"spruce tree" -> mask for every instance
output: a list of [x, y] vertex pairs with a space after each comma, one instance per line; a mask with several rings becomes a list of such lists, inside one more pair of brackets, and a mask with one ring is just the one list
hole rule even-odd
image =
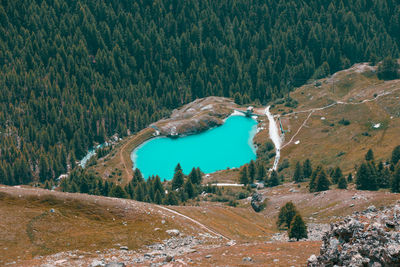
[[352, 173], [349, 173], [347, 179], [347, 180], [349, 183], [353, 181], [353, 178]]
[[395, 147], [392, 152], [391, 161], [393, 166], [395, 166], [400, 160], [400, 145], [399, 145]]
[[177, 205], [179, 204], [178, 200], [176, 196], [176, 193], [174, 191], [170, 191], [166, 196], [165, 203], [167, 205]]
[[189, 173], [188, 180], [190, 180], [192, 184], [197, 184], [199, 183], [198, 179], [199, 181], [197, 170], [193, 167], [191, 172]]
[[127, 194], [120, 185], [114, 185], [110, 192], [110, 197], [123, 198], [127, 198]]
[[240, 172], [240, 183], [246, 185], [249, 183], [248, 175], [247, 166], [245, 166], [247, 165], [243, 166]]
[[310, 159], [307, 158], [304, 162], [303, 165], [303, 177], [306, 178], [310, 178], [312, 174], [312, 167]]
[[257, 173], [256, 178], [259, 180], [263, 180], [267, 177], [264, 165], [260, 163], [258, 164], [257, 165]]
[[376, 190], [376, 183], [375, 176], [372, 174], [371, 173], [369, 168], [367, 164], [363, 162], [360, 166], [357, 172], [356, 179], [356, 181], [357, 189], [364, 190]]
[[300, 162], [297, 162], [295, 168], [294, 174], [293, 177], [293, 181], [297, 183], [301, 182], [302, 180], [303, 182], [303, 173]]
[[307, 232], [307, 227], [305, 223], [300, 214], [296, 214], [293, 219], [290, 225], [289, 232], [288, 231], [289, 238], [296, 238], [297, 241], [303, 238], [307, 238], [308, 237]]
[[155, 194], [154, 203], [157, 204], [161, 204], [162, 202], [162, 197], [159, 191], [157, 190]]
[[336, 167], [332, 176], [332, 181], [335, 185], [336, 184], [339, 182], [340, 178], [344, 177], [343, 176], [342, 172], [340, 168], [341, 167]]
[[254, 183], [255, 176], [256, 172], [256, 168], [254, 160], [251, 160], [249, 164], [248, 165], [248, 175], [249, 183]]
[[400, 193], [400, 164], [398, 164], [394, 173], [393, 176], [391, 188], [391, 191], [395, 193]]
[[373, 149], [369, 149], [365, 156], [365, 160], [368, 161], [373, 161], [374, 159], [374, 154], [372, 150]]
[[190, 200], [192, 198], [195, 196], [195, 192], [192, 182], [189, 180], [187, 180], [185, 184], [185, 190], [184, 190]]
[[270, 177], [268, 181], [267, 186], [272, 187], [276, 186], [280, 184], [278, 175], [276, 171], [274, 170], [272, 170]]
[[316, 182], [319, 174], [323, 169], [321, 165], [318, 165], [314, 170], [311, 177], [309, 184], [309, 191], [311, 192], [315, 192], [316, 190]]
[[177, 169], [173, 177], [172, 182], [172, 189], [174, 190], [182, 187], [184, 183], [184, 176], [181, 169]]
[[175, 168], [174, 171], [175, 173], [179, 170], [183, 171], [182, 170], [180, 163], [178, 163]]
[[288, 202], [283, 206], [281, 208], [278, 217], [277, 225], [280, 227], [285, 226], [289, 228], [290, 226], [290, 224], [294, 217], [297, 214], [297, 210], [292, 201]]
[[343, 176], [342, 175], [339, 179], [338, 184], [338, 188], [341, 189], [347, 189], [347, 182], [345, 177]]
[[315, 189], [316, 192], [324, 191], [329, 190], [330, 181], [329, 180], [324, 170], [321, 170], [319, 174], [315, 183], [316, 184]]

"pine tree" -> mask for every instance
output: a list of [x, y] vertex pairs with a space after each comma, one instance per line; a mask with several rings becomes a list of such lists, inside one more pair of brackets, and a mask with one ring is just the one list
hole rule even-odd
[[193, 184], [197, 184], [199, 183], [198, 179], [199, 181], [197, 170], [193, 167], [191, 172], [189, 174], [188, 178], [191, 182]]
[[156, 191], [154, 201], [155, 204], [161, 204], [162, 202], [162, 197], [159, 191]]
[[182, 187], [184, 183], [184, 176], [181, 169], [177, 169], [177, 170], [174, 175], [172, 181], [172, 189], [174, 190]]
[[377, 72], [379, 80], [380, 79], [388, 80], [397, 79], [399, 75], [398, 74], [399, 65], [397, 62], [397, 60], [393, 59], [390, 57], [386, 57], [383, 61], [378, 67], [378, 72]]
[[367, 164], [366, 163], [362, 163], [357, 171], [356, 180], [357, 189], [364, 190], [376, 190], [376, 183], [375, 176], [372, 174], [371, 173], [369, 168]]
[[342, 175], [339, 179], [338, 184], [338, 188], [341, 189], [347, 189], [347, 182], [345, 177], [343, 176]]
[[122, 198], [126, 198], [128, 197], [126, 192], [124, 190], [120, 185], [114, 185], [111, 190], [110, 193], [110, 197]]
[[249, 164], [248, 165], [248, 173], [249, 183], [254, 183], [255, 176], [256, 172], [256, 168], [254, 160], [251, 160]]
[[184, 190], [190, 200], [192, 198], [195, 196], [195, 192], [192, 182], [189, 180], [187, 180], [185, 184], [185, 190]]
[[174, 171], [175, 173], [179, 170], [183, 171], [182, 170], [180, 163], [178, 163], [175, 168]]
[[267, 186], [272, 187], [279, 185], [280, 181], [279, 183], [279, 178], [277, 173], [274, 169], [271, 173], [270, 177], [268, 181]]
[[196, 169], [197, 177], [197, 184], [201, 184], [202, 180], [202, 175], [203, 175], [201, 170], [198, 166]]
[[297, 213], [297, 210], [292, 201], [288, 202], [283, 206], [281, 208], [278, 216], [278, 220], [277, 223], [278, 227], [285, 226], [290, 227], [290, 224], [294, 217]]
[[311, 162], [308, 158], [304, 161], [303, 166], [303, 177], [306, 178], [310, 178], [312, 174], [312, 167]]
[[352, 173], [349, 173], [347, 179], [347, 180], [349, 183], [353, 181], [353, 178]]
[[263, 180], [267, 177], [264, 165], [260, 163], [258, 164], [257, 165], [257, 171], [256, 178], [259, 180]]
[[166, 197], [165, 204], [168, 205], [179, 205], [178, 200], [174, 191], [171, 191], [170, 193], [169, 191]]
[[324, 170], [321, 170], [319, 174], [315, 183], [316, 183], [316, 186], [315, 191], [317, 192], [329, 190], [329, 187], [330, 183]]
[[247, 167], [246, 165], [244, 166], [243, 166], [240, 172], [240, 183], [246, 185], [249, 183]]
[[374, 154], [372, 150], [373, 149], [369, 149], [365, 156], [365, 160], [368, 161], [373, 161], [374, 159]]
[[313, 172], [309, 183], [309, 191], [311, 192], [315, 192], [316, 190], [316, 182], [319, 174], [323, 169], [321, 165], [320, 165], [316, 167]]
[[395, 166], [400, 160], [400, 145], [398, 146], [397, 146], [393, 149], [392, 154], [391, 161], [393, 166]]
[[332, 181], [335, 185], [336, 184], [339, 182], [340, 178], [344, 177], [343, 176], [342, 172], [340, 168], [341, 167], [336, 167], [332, 176]]
[[298, 183], [300, 182], [303, 181], [303, 173], [300, 162], [297, 162], [295, 167], [295, 171], [293, 177], [293, 182], [294, 180], [297, 184]]
[[305, 223], [302, 218], [300, 214], [296, 214], [293, 219], [290, 225], [289, 234], [288, 232], [289, 238], [296, 238], [297, 241], [303, 238], [307, 238], [308, 237], [307, 232], [307, 228]]
[[400, 193], [400, 164], [398, 164], [396, 169], [393, 175], [392, 184], [391, 188], [392, 192], [396, 193]]
[[135, 186], [136, 188], [136, 185], [142, 182], [144, 182], [144, 180], [141, 172], [137, 167], [134, 171], [134, 174], [132, 179], [131, 182], [134, 188]]

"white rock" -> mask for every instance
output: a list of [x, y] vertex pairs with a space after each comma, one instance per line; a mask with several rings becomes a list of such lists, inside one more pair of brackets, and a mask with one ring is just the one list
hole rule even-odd
[[168, 230], [165, 232], [171, 236], [178, 236], [180, 235], [180, 231], [176, 229], [172, 229]]

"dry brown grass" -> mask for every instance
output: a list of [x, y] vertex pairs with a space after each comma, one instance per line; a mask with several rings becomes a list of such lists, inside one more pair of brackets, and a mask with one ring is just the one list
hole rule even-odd
[[[86, 252], [102, 251], [109, 248], [119, 248], [119, 246], [127, 246], [131, 249], [137, 249], [149, 244], [159, 242], [168, 237], [165, 231], [169, 229], [175, 228], [187, 233], [200, 230], [182, 218], [174, 218], [167, 212], [160, 212], [156, 206], [133, 201], [78, 194], [70, 194], [41, 190], [6, 187], [1, 187], [0, 194], [0, 266], [13, 260], [32, 260], [35, 256], [52, 254], [64, 251], [80, 250]], [[166, 220], [163, 225], [160, 220]], [[160, 229], [155, 231], [155, 227]]]
[[[129, 137], [124, 140], [116, 146], [110, 154], [98, 160], [96, 165], [89, 167], [88, 169], [93, 171], [97, 174], [106, 179], [124, 184], [128, 182], [132, 178], [133, 174], [133, 165], [132, 161], [130, 157], [132, 151], [141, 144], [146, 141], [153, 137], [153, 133], [156, 132], [151, 128], [145, 128], [145, 129], [136, 134]], [[111, 174], [114, 177], [110, 177]]]

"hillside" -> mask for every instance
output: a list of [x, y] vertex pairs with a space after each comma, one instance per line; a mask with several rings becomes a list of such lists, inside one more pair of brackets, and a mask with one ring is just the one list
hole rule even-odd
[[[305, 183], [299, 188], [290, 183], [273, 188], [264, 189], [259, 192], [268, 197], [267, 208], [260, 213], [254, 213], [247, 199], [240, 201], [240, 206], [235, 208], [209, 202], [199, 202], [200, 206], [168, 206], [169, 211], [160, 206], [128, 200], [78, 194], [71, 194], [24, 187], [0, 187], [0, 232], [1, 264], [15, 262], [10, 266], [38, 266], [44, 263], [53, 264], [57, 266], [76, 266], [89, 265], [95, 262], [123, 262], [129, 266], [148, 266], [149, 262], [165, 262], [168, 256], [174, 256], [173, 266], [179, 266], [184, 263], [194, 266], [213, 266], [223, 264], [235, 265], [304, 266], [310, 254], [318, 254], [322, 232], [330, 227], [325, 223], [337, 221], [355, 211], [361, 211], [372, 205], [379, 207], [391, 205], [400, 200], [400, 195], [391, 193], [348, 190], [332, 190], [318, 194], [308, 193]], [[286, 232], [279, 232], [275, 223], [279, 208], [289, 200], [293, 201], [309, 225], [310, 231], [310, 240], [298, 242], [287, 242]], [[181, 233], [177, 236], [169, 236], [165, 230], [178, 229]], [[159, 250], [157, 244], [166, 244]], [[309, 203], [319, 203], [310, 207]], [[249, 256], [252, 261], [244, 261]]]
[[75, 1], [61, 0], [57, 1], [37, 0], [10, 1], [2, 0], [0, 4], [0, 112], [0, 183], [11, 185], [52, 181], [71, 170], [90, 148], [115, 136], [124, 137], [140, 131], [157, 120], [167, 117], [174, 108], [206, 96], [221, 96], [233, 98], [239, 105], [254, 102], [263, 104], [283, 96], [309, 80], [321, 78], [359, 62], [370, 61], [375, 63], [389, 56], [395, 58], [399, 57], [400, 4], [394, 0], [376, 1], [351, 0], [347, 1], [286, 1], [274, 0], [267, 3], [253, 0], [200, 2], [180, 0], [143, 1], [139, 2], [119, 0], [110, 2], [81, 0]]

